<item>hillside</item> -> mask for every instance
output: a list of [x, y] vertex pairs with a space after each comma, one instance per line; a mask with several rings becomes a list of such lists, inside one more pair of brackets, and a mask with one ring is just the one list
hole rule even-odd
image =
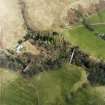
[[[85, 71], [80, 68], [70, 65], [66, 65], [61, 69], [57, 70], [48, 72], [41, 73], [40, 75], [35, 76], [32, 78], [27, 80], [22, 77], [18, 74], [1, 71], [2, 79], [2, 86], [0, 89], [2, 89], [2, 93], [0, 97], [0, 101], [2, 105], [24, 105], [22, 104], [29, 105], [41, 105], [39, 104], [48, 105], [53, 105], [51, 104], [58, 105], [58, 104], [65, 105], [77, 105], [75, 104], [81, 105], [88, 104], [86, 105], [91, 105], [91, 103], [96, 105], [100, 105], [98, 104], [101, 103], [101, 105], [104, 105], [105, 104], [102, 100], [103, 98], [99, 95], [104, 94], [100, 92], [100, 90], [101, 89], [97, 90], [102, 87], [97, 87], [96, 89], [87, 84], [86, 75]], [[9, 75], [10, 76], [6, 79], [5, 75]], [[8, 81], [8, 82], [5, 81], [9, 80]], [[86, 84], [86, 88], [85, 86]]]
[[0, 0], [0, 63], [0, 105], [105, 105], [105, 46], [104, 48], [105, 42], [105, 0], [51, 0], [53, 1], [45, 0]]

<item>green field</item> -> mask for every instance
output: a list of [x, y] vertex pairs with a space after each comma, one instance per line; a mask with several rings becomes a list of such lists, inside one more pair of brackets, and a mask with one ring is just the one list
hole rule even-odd
[[[8, 76], [8, 77], [5, 81], [5, 78], [3, 79], [2, 84], [0, 88], [1, 91], [2, 89], [0, 96], [0, 105], [99, 105], [100, 102], [100, 105], [105, 105], [105, 104], [101, 97], [100, 96], [100, 92], [96, 91], [96, 89], [94, 89], [89, 85], [87, 85], [84, 89], [82, 86], [83, 83], [87, 82], [86, 78], [86, 74], [85, 71], [80, 68], [70, 65], [67, 64], [61, 69], [58, 70], [40, 73], [40, 74], [35, 76], [32, 78], [26, 79], [19, 75], [20, 74], [13, 73], [10, 75], [11, 80], [10, 78], [9, 80], [9, 74]], [[4, 72], [2, 69], [2, 72], [0, 72], [1, 75], [5, 77], [5, 75], [10, 73], [9, 72]], [[12, 75], [13, 78], [11, 78], [11, 75]], [[4, 82], [7, 81], [8, 79], [8, 82]]]
[[105, 11], [102, 11], [98, 13], [93, 15], [94, 16], [89, 16], [91, 17], [87, 18], [90, 24], [94, 24], [93, 26], [95, 30], [94, 32], [90, 31], [84, 27], [84, 26], [80, 24], [75, 26], [71, 29], [66, 29], [63, 34], [64, 34], [65, 39], [66, 39], [71, 43], [74, 45], [79, 46], [81, 50], [82, 50], [86, 53], [87, 53], [92, 56], [95, 57], [99, 58], [100, 59], [104, 59], [105, 57], [105, 41], [100, 38], [99, 39], [96, 35], [97, 31], [99, 33], [105, 33]]
[[64, 37], [71, 43], [74, 45], [78, 46], [85, 52], [92, 56], [103, 59], [104, 57], [105, 59], [105, 41], [100, 38], [97, 37], [95, 33], [97, 32], [101, 33], [105, 33], [105, 25], [96, 25], [95, 27], [94, 25], [95, 31], [96, 32], [92, 32], [88, 30], [84, 27], [83, 26], [74, 28], [70, 30], [66, 30], [64, 33]]
[[95, 14], [94, 15], [89, 17], [88, 20], [89, 22], [94, 23], [105, 23], [105, 11], [100, 11], [102, 12], [99, 12]]

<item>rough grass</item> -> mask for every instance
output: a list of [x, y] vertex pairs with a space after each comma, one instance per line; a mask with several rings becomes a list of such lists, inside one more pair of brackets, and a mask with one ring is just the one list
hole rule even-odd
[[89, 21], [92, 23], [105, 23], [105, 10], [104, 10], [100, 12], [98, 12], [92, 16], [89, 17], [88, 20]]
[[94, 27], [96, 31], [94, 32], [92, 32], [88, 30], [84, 27], [80, 27], [74, 28], [68, 31], [67, 30], [64, 32], [64, 36], [68, 41], [74, 45], [78, 46], [84, 51], [90, 55], [95, 57], [103, 59], [104, 57], [105, 59], [105, 41], [97, 37], [95, 33], [97, 32], [104, 33], [105, 33], [105, 25], [96, 25], [98, 26], [94, 26]]
[[2, 84], [6, 84], [6, 85], [10, 82], [14, 81], [18, 76], [18, 74], [13, 72], [6, 69], [1, 68], [3, 69], [1, 69], [0, 67], [0, 87]]
[[70, 102], [72, 102], [68, 105], [105, 105], [105, 100], [101, 97], [102, 95], [103, 93], [104, 95], [104, 91], [102, 94], [98, 91], [94, 88], [93, 87], [90, 87], [86, 88], [82, 88], [79, 90], [77, 90], [79, 91], [75, 93], [73, 98], [72, 98]]
[[53, 103], [58, 100], [61, 102], [59, 103], [64, 103], [64, 100], [62, 94], [62, 89], [64, 90], [65, 88], [65, 91], [71, 89], [74, 83], [75, 83], [80, 80], [81, 74], [81, 69], [78, 69], [78, 73], [76, 73], [76, 67], [68, 66], [68, 69], [66, 66], [61, 69], [56, 71], [44, 72], [30, 79], [25, 79], [21, 77], [19, 77], [14, 81], [8, 85], [8, 87], [4, 90], [2, 90], [6, 92], [5, 93], [1, 98], [0, 102], [2, 102], [2, 105], [35, 105], [51, 105], [49, 104]]
[[[0, 105], [86, 105], [100, 105], [98, 104], [99, 102], [103, 104], [99, 104], [101, 105], [104, 105], [103, 100], [98, 96], [100, 96], [98, 92], [95, 92], [93, 88], [89, 86], [86, 87], [88, 88], [82, 88], [82, 84], [84, 83], [79, 81], [83, 81], [87, 82], [86, 78], [86, 74], [85, 71], [80, 68], [70, 65], [66, 65], [60, 69], [56, 71], [51, 71], [40, 73], [40, 74], [35, 76], [32, 78], [30, 78], [26, 79], [18, 75], [18, 78], [16, 78], [5, 87], [5, 84], [2, 84], [4, 88], [0, 91]], [[3, 73], [4, 72], [0, 72], [0, 74], [2, 73], [3, 76]], [[73, 95], [70, 94], [72, 91]], [[16, 75], [15, 73], [14, 75]], [[79, 86], [78, 84], [79, 82]], [[1, 86], [0, 89], [1, 90]], [[91, 103], [93, 104], [90, 104]]]

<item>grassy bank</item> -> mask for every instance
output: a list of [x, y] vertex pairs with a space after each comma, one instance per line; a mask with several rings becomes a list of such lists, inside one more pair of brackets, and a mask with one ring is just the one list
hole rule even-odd
[[[0, 97], [0, 105], [78, 105], [85, 105], [83, 104], [90, 105], [99, 105], [101, 103], [100, 105], [103, 105], [105, 104], [103, 100], [100, 97], [99, 93], [94, 90], [96, 89], [94, 89], [88, 85], [85, 87], [81, 86], [83, 85], [83, 83], [87, 82], [86, 78], [86, 74], [85, 71], [80, 68], [70, 65], [66, 65], [60, 69], [56, 71], [51, 71], [40, 73], [40, 74], [35, 76], [32, 78], [30, 78], [26, 79], [17, 74], [17, 77], [17, 78], [12, 79], [11, 83], [9, 80], [8, 85], [4, 84], [1, 85], [4, 87], [1, 92], [5, 94], [1, 94]], [[3, 76], [3, 71], [5, 75], [5, 72], [3, 70], [2, 74]], [[16, 77], [16, 74], [14, 74], [15, 75]], [[1, 86], [0, 89], [1, 91]]]
[[[65, 104], [62, 94], [62, 90], [69, 91], [71, 91], [68, 89], [71, 89], [73, 85], [81, 79], [81, 69], [78, 69], [78, 74], [76, 68], [77, 67], [70, 66], [66, 66], [56, 71], [54, 71], [44, 72], [30, 79], [26, 79], [20, 76], [18, 76], [18, 78], [12, 82], [3, 90], [5, 94], [1, 97], [0, 98], [1, 99], [0, 102], [2, 102], [2, 105], [35, 105], [48, 105], [52, 104], [56, 105], [57, 100], [59, 100], [58, 102], [63, 104], [64, 102]], [[3, 87], [5, 87], [4, 85]]]

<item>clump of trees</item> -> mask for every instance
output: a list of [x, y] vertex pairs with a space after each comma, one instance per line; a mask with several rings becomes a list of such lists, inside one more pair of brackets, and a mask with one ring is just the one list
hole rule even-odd
[[[19, 70], [22, 74], [31, 76], [37, 73], [41, 72], [45, 70], [53, 70], [57, 68], [62, 66], [66, 61], [67, 63], [68, 56], [70, 45], [68, 42], [66, 42], [62, 36], [58, 36], [60, 35], [56, 32], [43, 32], [45, 33], [39, 32], [34, 32], [31, 30], [28, 31], [28, 32], [21, 41], [22, 43], [26, 41], [28, 41], [35, 46], [37, 45], [39, 49], [42, 52], [38, 55], [34, 55], [30, 53], [24, 52], [20, 53], [22, 54], [18, 54], [14, 51], [10, 50], [5, 51], [8, 53], [3, 52], [4, 56], [4, 58], [2, 55], [0, 58], [0, 62], [1, 62], [0, 66], [6, 67], [11, 69], [17, 71]], [[5, 64], [2, 65], [3, 61]], [[3, 59], [1, 58], [3, 57]]]
[[56, 36], [60, 34], [56, 32], [46, 32], [48, 31], [43, 32], [37, 31], [33, 31], [29, 28], [27, 29], [27, 33], [23, 38], [23, 40], [26, 41], [31, 39], [35, 41], [39, 41], [39, 40], [43, 41], [47, 41], [52, 42], [54, 41], [54, 36]]
[[[42, 52], [38, 55], [33, 55], [30, 53], [23, 53], [19, 55], [14, 51], [10, 50], [4, 51], [2, 52], [1, 50], [0, 55], [0, 67], [6, 68], [10, 68], [10, 69], [18, 71], [19, 70], [22, 74], [31, 76], [37, 73], [41, 72], [45, 70], [53, 70], [57, 68], [62, 67], [63, 64], [70, 61], [70, 58], [74, 49], [76, 49], [75, 50], [72, 61], [71, 63], [75, 65], [80, 66], [86, 69], [89, 74], [88, 76], [88, 80], [93, 84], [98, 84], [105, 85], [105, 62], [103, 61], [97, 61], [90, 58], [89, 55], [83, 52], [77, 47], [75, 47], [71, 46], [71, 44], [64, 40], [64, 39], [61, 35], [59, 38], [59, 36], [56, 32], [56, 35], [44, 37], [44, 35], [40, 37], [40, 34], [37, 40], [34, 36], [35, 32], [30, 32], [29, 36], [25, 36], [28, 37], [23, 41], [29, 40], [31, 44], [32, 44], [36, 46], [36, 42], [39, 47], [41, 51]], [[53, 44], [51, 40], [50, 39], [49, 41], [49, 37], [53, 38]], [[46, 43], [45, 43], [46, 41], [48, 42]], [[49, 44], [48, 41], [50, 42]], [[40, 48], [42, 47], [43, 49]], [[44, 52], [43, 50], [44, 48]]]
[[16, 56], [15, 55], [14, 51], [8, 50], [4, 50], [6, 51], [0, 51], [0, 67], [3, 68], [7, 68], [8, 70], [8, 68], [15, 71], [20, 70], [21, 70], [24, 64], [21, 60], [22, 59], [20, 59]]
[[[23, 74], [26, 74], [31, 76], [37, 73], [41, 72], [45, 70], [52, 70], [56, 69], [60, 67], [62, 67], [63, 64], [67, 62], [68, 57], [69, 49], [70, 46], [68, 42], [65, 41], [61, 42], [55, 41], [56, 44], [46, 44], [46, 42], [43, 46], [44, 49], [45, 47], [45, 49], [44, 53], [43, 51], [37, 56], [30, 54], [29, 55], [26, 53], [23, 54], [20, 59], [22, 59], [23, 63], [24, 61], [26, 65], [22, 71]], [[23, 59], [24, 58], [26, 59]]]
[[[57, 41], [55, 45], [51, 44], [46, 47], [45, 47], [47, 50], [46, 55], [42, 53], [41, 52], [40, 56], [36, 56], [38, 57], [33, 56], [30, 54], [30, 58], [29, 56], [29, 55], [27, 56], [27, 53], [25, 58], [29, 59], [25, 64], [26, 64], [26, 67], [24, 68], [27, 68], [26, 70], [25, 73], [23, 69], [22, 73], [23, 71], [23, 74], [27, 74], [32, 76], [33, 74], [41, 72], [45, 70], [54, 70], [54, 69], [62, 66], [62, 64], [66, 63], [64, 62], [69, 62], [73, 49], [75, 49], [74, 55], [73, 57], [72, 64], [74, 64], [78, 66], [80, 66], [86, 69], [89, 74], [88, 76], [88, 80], [89, 80], [91, 84], [95, 85], [97, 84], [104, 85], [105, 83], [105, 62], [103, 61], [97, 61], [90, 58], [89, 55], [83, 52], [77, 47], [73, 47], [67, 42], [63, 39], [62, 38], [62, 42]], [[29, 65], [28, 69], [27, 67], [28, 63]], [[31, 61], [31, 66], [30, 64]], [[46, 46], [46, 44], [44, 45]], [[29, 57], [29, 58], [26, 58], [28, 57]]]
[[105, 33], [100, 33], [98, 32], [94, 34], [98, 37], [97, 38], [103, 39], [101, 40], [105, 40]]
[[87, 54], [83, 52], [77, 47], [76, 49], [75, 47], [75, 52], [72, 62], [72, 64], [74, 64], [82, 67], [86, 69], [89, 74], [88, 76], [88, 80], [89, 80], [91, 84], [96, 85], [97, 84], [101, 85], [105, 85], [105, 62], [103, 60], [99, 61], [91, 59], [88, 54]]

